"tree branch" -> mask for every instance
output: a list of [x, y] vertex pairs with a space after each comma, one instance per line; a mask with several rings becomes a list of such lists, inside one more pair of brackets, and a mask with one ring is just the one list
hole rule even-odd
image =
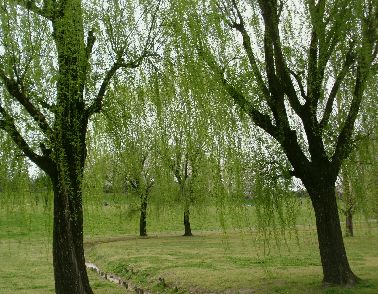
[[94, 44], [96, 40], [96, 36], [95, 38], [94, 33], [92, 30], [88, 32], [87, 40], [86, 45], [87, 43], [86, 50], [86, 55], [88, 61], [89, 59], [93, 49]]
[[353, 132], [354, 128], [354, 124], [362, 101], [363, 93], [366, 80], [366, 74], [362, 71], [360, 65], [357, 70], [357, 75], [354, 89], [353, 98], [350, 107], [348, 115], [345, 121], [337, 140], [334, 154], [332, 158], [332, 162], [338, 172], [340, 168], [343, 160], [348, 157], [352, 150], [350, 142]]
[[16, 4], [41, 16], [47, 19], [51, 20], [53, 17], [53, 11], [51, 11], [51, 0], [44, 0], [43, 3], [43, 7], [41, 8], [36, 5], [36, 1], [34, 0], [13, 0]]
[[0, 67], [0, 78], [3, 82], [6, 88], [10, 95], [16, 99], [27, 111], [38, 125], [45, 135], [49, 137], [52, 131], [47, 121], [45, 116], [43, 114], [38, 108], [33, 105], [28, 96], [24, 93], [23, 88], [22, 81], [16, 81], [7, 77], [4, 71]]
[[[316, 90], [318, 84], [317, 80], [318, 72], [317, 62], [318, 64], [318, 39], [317, 34], [315, 30], [315, 28], [313, 28], [308, 56], [307, 75], [307, 103], [313, 104], [314, 96], [318, 95]], [[314, 109], [312, 108], [310, 107], [310, 109]]]
[[341, 70], [338, 74], [332, 88], [328, 98], [323, 116], [320, 123], [320, 128], [323, 129], [328, 123], [332, 109], [333, 104], [341, 84], [347, 74], [350, 67], [355, 61], [355, 59], [353, 55], [351, 49], [347, 54], [343, 66]]
[[136, 68], [140, 66], [144, 59], [150, 56], [154, 56], [154, 54], [145, 51], [144, 53], [140, 55], [137, 59], [133, 60], [134, 61], [125, 62], [122, 57], [117, 60], [108, 70], [105, 75], [104, 79], [101, 84], [100, 88], [96, 97], [92, 104], [85, 110], [87, 118], [88, 118], [95, 113], [101, 112], [102, 108], [103, 99], [105, 95], [107, 88], [111, 81], [117, 70], [122, 68], [127, 69], [131, 69]]
[[[91, 105], [86, 109], [86, 114], [87, 118], [88, 118], [95, 113], [101, 112], [102, 108], [102, 104], [107, 88], [118, 69], [124, 68], [125, 69], [130, 69], [139, 67], [142, 63], [145, 58], [157, 55], [155, 53], [149, 52], [149, 48], [152, 47], [153, 39], [152, 35], [153, 29], [156, 24], [157, 14], [159, 10], [160, 6], [162, 0], [158, 0], [156, 7], [156, 9], [153, 13], [151, 23], [148, 32], [145, 45], [141, 55], [135, 59], [130, 61], [126, 62], [123, 57], [127, 46], [126, 44], [116, 52], [116, 60], [114, 64], [108, 69], [102, 82], [98, 93], [95, 99]], [[90, 53], [92, 50], [95, 38], [91, 30], [88, 35], [86, 53], [87, 51], [87, 58], [89, 58]]]
[[342, 161], [347, 158], [352, 150], [350, 145], [355, 123], [363, 97], [365, 87], [368, 79], [372, 72], [371, 66], [375, 57], [374, 49], [378, 41], [377, 40], [378, 35], [377, 31], [378, 15], [378, 6], [374, 12], [370, 4], [367, 10], [368, 14], [364, 19], [364, 23], [362, 31], [362, 48], [358, 57], [358, 63], [352, 101], [349, 110], [348, 114], [337, 140], [334, 154], [332, 158], [335, 168], [335, 172], [338, 172], [341, 167]]
[[287, 66], [282, 49], [281, 41], [278, 27], [279, 23], [279, 9], [277, 6], [277, 2], [260, 0], [259, 3], [262, 13], [264, 21], [265, 31], [264, 43], [266, 60], [268, 69], [267, 72], [271, 78], [272, 87], [282, 87], [288, 98], [290, 104], [299, 117], [303, 117], [303, 108], [299, 101], [297, 94], [290, 76], [290, 72]]
[[236, 20], [228, 19], [226, 15], [226, 22], [230, 27], [235, 29], [241, 33], [243, 40], [243, 46], [247, 55], [247, 57], [252, 68], [253, 72], [256, 77], [258, 86], [264, 95], [266, 99], [269, 99], [270, 95], [269, 91], [267, 87], [260, 71], [258, 67], [256, 58], [252, 48], [251, 41], [250, 37], [245, 27], [244, 20], [240, 11], [235, 1], [233, 0], [232, 3], [233, 8], [236, 12], [237, 17], [239, 22], [234, 21]]
[[11, 137], [14, 142], [27, 157], [42, 169], [47, 172], [50, 169], [49, 162], [50, 159], [44, 156], [41, 156], [35, 153], [22, 136], [17, 129], [14, 123], [13, 119], [0, 104], [0, 113], [4, 117], [0, 121], [0, 129], [4, 130]]
[[300, 74], [295, 73], [293, 70], [289, 70], [290, 73], [295, 79], [296, 80], [299, 87], [302, 98], [305, 98], [303, 99], [307, 100], [307, 96], [304, 89], [303, 83], [299, 75]]
[[254, 123], [263, 129], [267, 132], [272, 136], [276, 138], [278, 134], [278, 131], [276, 126], [272, 124], [270, 116], [264, 114], [260, 112], [245, 98], [243, 94], [239, 91], [230, 83], [226, 79], [223, 72], [220, 67], [213, 59], [208, 58], [204, 59], [207, 64], [214, 73], [218, 76], [224, 87], [227, 92], [238, 106], [247, 114], [250, 116]]

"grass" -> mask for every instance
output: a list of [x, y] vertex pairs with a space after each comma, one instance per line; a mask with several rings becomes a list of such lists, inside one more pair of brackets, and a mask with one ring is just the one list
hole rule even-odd
[[[0, 293], [9, 294], [14, 293], [35, 294], [54, 293], [54, 284], [52, 262], [50, 243], [45, 240], [41, 239], [28, 240], [0, 239]], [[122, 289], [101, 279], [95, 274], [90, 272], [90, 281], [95, 293], [103, 293], [116, 294], [125, 293]]]
[[[149, 238], [136, 238], [138, 227], [138, 214], [133, 207], [133, 203], [120, 196], [113, 195], [101, 196], [92, 195], [85, 199], [85, 246], [87, 260], [96, 263], [103, 270], [114, 273], [152, 290], [169, 293], [176, 286], [179, 292], [207, 293], [212, 292], [239, 293], [378, 293], [378, 228], [376, 224], [356, 224], [356, 237], [345, 239], [349, 259], [354, 272], [363, 279], [362, 283], [353, 289], [339, 288], [322, 288], [320, 284], [322, 276], [315, 229], [313, 225], [313, 216], [307, 202], [302, 205], [298, 217], [297, 235], [291, 230], [277, 237], [284, 239], [277, 243], [273, 240], [268, 244], [263, 242], [260, 234], [252, 229], [257, 225], [253, 207], [226, 211], [220, 215], [214, 207], [196, 207], [192, 212], [192, 225], [195, 236], [191, 238], [182, 237], [182, 210], [174, 207], [158, 207], [155, 203], [150, 212], [148, 222]], [[44, 206], [39, 196], [26, 194], [18, 198], [14, 195], [0, 195], [0, 293], [54, 293], [54, 287], [51, 252], [52, 214], [50, 205]], [[95, 293], [126, 293], [124, 290], [100, 278], [90, 271], [90, 280]], [[224, 228], [218, 224], [224, 220]], [[169, 289], [164, 287], [164, 283], [168, 285]], [[222, 219], [222, 216], [233, 216]]]
[[[148, 238], [140, 238], [129, 236], [123, 239], [98, 239], [97, 242], [87, 243], [87, 258], [107, 271], [116, 273], [127, 279], [132, 278], [143, 286], [153, 285], [157, 286], [159, 278], [163, 278], [170, 288], [179, 288], [180, 292], [209, 293], [219, 292], [224, 293], [278, 293], [378, 293], [378, 252], [372, 244], [378, 244], [378, 227], [366, 231], [362, 230], [357, 237], [345, 239], [348, 254], [351, 265], [356, 274], [362, 278], [363, 282], [353, 289], [341, 288], [323, 288], [320, 284], [322, 273], [316, 238], [313, 231], [299, 231], [298, 235], [300, 239], [299, 243], [292, 239], [280, 248], [273, 245], [267, 250], [261, 240], [256, 239], [256, 233], [230, 232], [226, 234], [214, 232], [198, 233], [192, 239], [173, 235], [155, 235]], [[130, 275], [131, 271], [138, 272]]]

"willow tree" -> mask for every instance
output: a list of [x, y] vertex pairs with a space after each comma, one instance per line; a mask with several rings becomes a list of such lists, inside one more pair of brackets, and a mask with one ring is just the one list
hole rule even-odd
[[[140, 236], [147, 236], [147, 214], [148, 206], [155, 180], [157, 144], [155, 143], [157, 134], [155, 116], [155, 110], [152, 104], [148, 99], [148, 94], [142, 85], [129, 85], [123, 83], [116, 86], [109, 94], [112, 98], [112, 103], [106, 106], [104, 110], [104, 115], [105, 119], [98, 122], [99, 128], [101, 124], [105, 127], [104, 134], [107, 138], [111, 149], [114, 154], [115, 160], [114, 164], [121, 175], [128, 192], [136, 195], [139, 199], [140, 220], [139, 221], [139, 232]], [[144, 79], [139, 74], [140, 80]]]
[[[320, 253], [324, 277], [322, 282], [333, 284], [354, 284], [358, 279], [350, 268], [342, 236], [335, 192], [335, 183], [343, 161], [348, 157], [354, 137], [355, 125], [369, 80], [373, 78], [373, 70], [376, 65], [377, 51], [378, 1], [328, 1], [324, 0], [292, 1], [262, 0], [257, 1], [231, 0], [198, 1], [197, 6], [191, 1], [173, 5], [174, 11], [183, 11], [184, 32], [188, 35], [185, 46], [196, 47], [198, 55], [204, 62], [203, 82], [209, 85], [209, 76], [214, 77], [225, 94], [230, 99], [258, 126], [278, 142], [292, 166], [291, 175], [300, 178], [310, 195], [315, 213]], [[335, 100], [341, 87], [349, 93], [341, 98], [347, 101], [341, 123], [337, 124], [335, 120], [336, 111]], [[336, 72], [330, 70], [331, 57], [334, 61], [331, 68], [337, 68]]]
[[[341, 193], [340, 198], [342, 204], [340, 208], [345, 217], [345, 236], [354, 236], [354, 229], [353, 220], [356, 212], [360, 212], [366, 217], [372, 216], [376, 218], [377, 212], [377, 186], [376, 182], [377, 166], [378, 166], [376, 153], [377, 145], [377, 118], [374, 111], [372, 112], [367, 112], [361, 124], [365, 125], [365, 130], [370, 130], [367, 135], [357, 139], [356, 148], [344, 163], [340, 174], [341, 182]], [[375, 102], [370, 106], [376, 107]]]
[[169, 56], [168, 60], [164, 60], [164, 69], [159, 76], [159, 80], [155, 80], [155, 92], [151, 98], [156, 106], [157, 114], [158, 132], [160, 143], [159, 150], [161, 163], [165, 168], [169, 170], [178, 188], [178, 195], [177, 199], [183, 205], [183, 214], [184, 236], [192, 236], [192, 229], [190, 221], [191, 206], [204, 195], [194, 193], [195, 187], [200, 184], [202, 180], [202, 171], [206, 157], [205, 153], [209, 151], [210, 147], [211, 119], [206, 109], [199, 107], [197, 93], [191, 90], [189, 80], [179, 64], [183, 58]]
[[[185, 99], [177, 100], [168, 107], [170, 114], [165, 117], [166, 122], [169, 126], [169, 129], [163, 129], [160, 135], [161, 139], [160, 155], [161, 161], [166, 168], [169, 169], [179, 189], [179, 201], [183, 206], [183, 214], [184, 236], [192, 236], [192, 230], [190, 220], [190, 210], [196, 196], [193, 192], [193, 186], [197, 179], [200, 162], [204, 157], [204, 146], [205, 138], [201, 134], [201, 130], [196, 123], [196, 116], [192, 114], [193, 109], [189, 105], [192, 101]], [[205, 131], [202, 127], [202, 132]]]
[[[86, 154], [86, 133], [90, 116], [101, 111], [104, 96], [111, 80], [118, 70], [138, 67], [144, 58], [150, 54], [152, 28], [144, 34], [144, 39], [136, 40], [135, 36], [143, 36], [143, 32], [136, 29], [136, 16], [133, 5], [117, 1], [110, 2], [100, 1], [86, 3], [80, 0], [54, 0], [34, 1], [10, 0], [1, 2], [0, 86], [2, 90], [0, 104], [0, 128], [8, 134], [22, 152], [51, 178], [54, 194], [53, 261], [56, 293], [92, 293], [86, 271], [83, 244], [82, 178]], [[93, 30], [89, 30], [88, 26], [93, 26]], [[101, 51], [105, 46], [107, 51]]]

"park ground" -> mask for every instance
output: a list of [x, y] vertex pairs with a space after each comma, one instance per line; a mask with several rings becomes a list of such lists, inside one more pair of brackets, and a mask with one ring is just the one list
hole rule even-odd
[[[352, 269], [363, 281], [353, 288], [325, 287], [321, 285], [322, 274], [315, 229], [311, 210], [306, 202], [302, 202], [296, 226], [291, 226], [282, 231], [278, 229], [265, 231], [257, 230], [253, 205], [238, 211], [221, 211], [213, 207], [204, 208], [194, 207], [192, 213], [192, 225], [194, 237], [181, 237], [181, 212], [172, 205], [169, 209], [152, 205], [149, 218], [149, 236], [144, 238], [137, 237], [138, 216], [131, 204], [119, 197], [109, 195], [104, 206], [104, 200], [85, 203], [85, 249], [87, 261], [93, 262], [104, 271], [113, 273], [152, 292], [167, 293], [369, 293], [378, 293], [378, 226], [376, 220], [369, 220], [361, 216], [356, 217], [355, 236], [344, 239]], [[46, 205], [38, 197], [27, 195], [22, 200], [10, 197], [2, 199], [0, 210], [0, 293], [54, 293], [54, 288], [51, 251], [51, 230], [52, 220], [51, 207]], [[125, 293], [126, 290], [99, 277], [96, 273], [89, 271], [90, 280], [95, 293]]]

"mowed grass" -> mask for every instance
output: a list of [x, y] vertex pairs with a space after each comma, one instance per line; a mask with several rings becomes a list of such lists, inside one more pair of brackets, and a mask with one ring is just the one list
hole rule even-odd
[[211, 232], [198, 233], [192, 238], [170, 235], [153, 235], [147, 238], [132, 237], [101, 239], [87, 243], [87, 258], [105, 270], [116, 273], [126, 278], [132, 278], [141, 285], [148, 286], [153, 290], [162, 289], [158, 284], [162, 277], [171, 289], [177, 287], [181, 293], [332, 293], [378, 293], [378, 227], [367, 230], [361, 230], [359, 235], [345, 240], [350, 262], [354, 272], [364, 280], [356, 288], [325, 288], [321, 286], [322, 272], [316, 237], [313, 231], [300, 230], [298, 234], [299, 242], [294, 238], [285, 240], [279, 248], [276, 244], [266, 244], [257, 238], [256, 233], [236, 232], [223, 233]]
[[[0, 293], [9, 294], [13, 293], [32, 294], [54, 293], [54, 285], [52, 260], [50, 243], [46, 243], [46, 240], [40, 240], [20, 241], [7, 239], [9, 240], [0, 240]], [[95, 274], [90, 271], [90, 281], [95, 293], [104, 294], [108, 293], [113, 294], [126, 293], [122, 289], [100, 278]]]
[[[95, 197], [89, 201], [87, 198], [84, 206], [85, 222], [85, 248], [87, 260], [96, 263], [103, 270], [112, 272], [154, 291], [170, 293], [175, 286], [179, 292], [210, 293], [218, 292], [233, 293], [378, 293], [378, 229], [376, 223], [366, 224], [356, 224], [356, 237], [345, 239], [349, 259], [355, 273], [363, 279], [362, 283], [353, 289], [321, 287], [321, 268], [313, 216], [307, 204], [303, 204], [298, 215], [297, 236], [293, 230], [278, 236], [278, 242], [272, 237], [269, 244], [263, 242], [262, 235], [255, 230], [256, 222], [253, 206], [239, 210], [221, 211], [214, 207], [195, 207], [192, 212], [192, 225], [195, 236], [191, 238], [182, 237], [182, 215], [180, 207], [157, 207], [153, 204], [149, 213], [148, 226], [149, 238], [137, 238], [138, 226], [138, 214], [133, 204], [120, 197], [108, 195], [107, 198]], [[51, 251], [52, 216], [51, 205], [46, 207], [35, 196], [25, 195], [21, 200], [10, 201], [0, 197], [0, 293], [54, 293], [54, 286]], [[102, 279], [90, 271], [90, 280], [95, 293], [125, 293], [125, 290]], [[164, 288], [158, 278], [162, 278], [170, 288]], [[107, 205], [102, 205], [105, 198]]]

